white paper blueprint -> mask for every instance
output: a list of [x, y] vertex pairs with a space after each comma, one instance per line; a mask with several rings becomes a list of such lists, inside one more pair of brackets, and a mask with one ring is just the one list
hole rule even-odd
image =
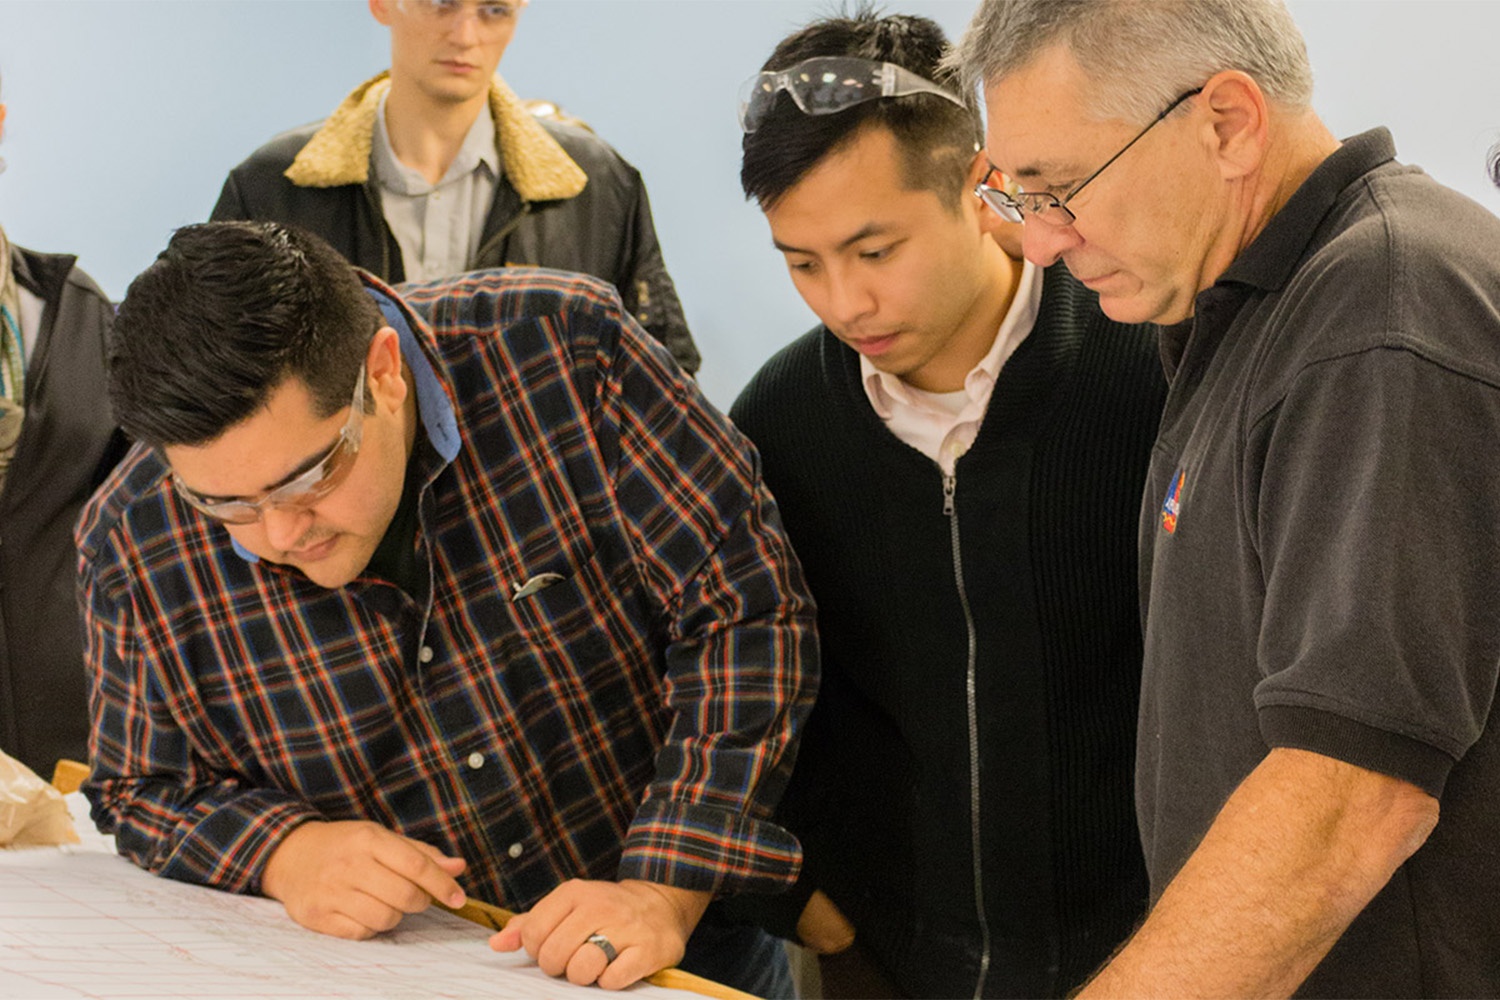
[[[321, 935], [294, 924], [277, 901], [230, 894], [154, 876], [111, 854], [51, 848], [0, 852], [0, 999], [92, 998], [278, 998], [391, 998], [395, 1000], [489, 997], [535, 1000], [583, 997], [605, 1000], [612, 994], [546, 977], [526, 956], [494, 953], [487, 947], [488, 930], [435, 909], [405, 918], [396, 930], [368, 941], [352, 942]], [[633, 999], [692, 1000], [692, 993], [641, 985], [625, 992]]]

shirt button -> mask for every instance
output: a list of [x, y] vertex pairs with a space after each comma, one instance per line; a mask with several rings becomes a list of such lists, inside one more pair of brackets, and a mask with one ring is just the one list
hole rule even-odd
[[476, 751], [468, 755], [467, 762], [468, 766], [472, 769], [477, 770], [483, 767], [485, 761], [485, 757], [483, 753]]
[[434, 650], [429, 646], [423, 645], [419, 651], [419, 661], [425, 664], [431, 662], [434, 657]]
[[523, 843], [517, 842], [510, 845], [506, 852], [511, 859], [519, 858], [524, 850]]

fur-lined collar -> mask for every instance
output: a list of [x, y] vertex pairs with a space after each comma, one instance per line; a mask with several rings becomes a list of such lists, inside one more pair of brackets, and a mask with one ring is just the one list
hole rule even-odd
[[[498, 75], [492, 79], [489, 101], [496, 128], [496, 140], [507, 180], [525, 201], [553, 200], [574, 197], [584, 189], [588, 177], [525, 108], [520, 100]], [[382, 96], [390, 87], [388, 72], [382, 72], [353, 91], [310, 139], [284, 174], [299, 187], [330, 187], [367, 182], [374, 121]]]

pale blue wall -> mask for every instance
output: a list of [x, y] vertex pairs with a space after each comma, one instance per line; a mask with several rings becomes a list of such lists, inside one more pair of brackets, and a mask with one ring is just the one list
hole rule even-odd
[[[344, 0], [6, 0], [0, 3], [0, 71], [10, 115], [0, 152], [11, 166], [0, 179], [0, 222], [16, 241], [41, 249], [68, 250], [116, 297], [164, 243], [172, 227], [206, 217], [227, 169], [277, 130], [324, 116], [350, 87], [385, 64], [386, 37], [360, 3]], [[713, 399], [725, 407], [763, 359], [813, 321], [790, 287], [758, 212], [743, 202], [738, 187], [737, 88], [787, 30], [830, 9], [829, 3], [794, 0], [534, 0], [501, 70], [522, 95], [550, 97], [590, 122], [642, 170], [648, 181], [665, 252], [706, 360], [701, 378]], [[1500, 198], [1483, 176], [1484, 152], [1500, 135], [1500, 4], [1491, 0], [1292, 0], [1293, 9], [1307, 36], [1317, 80], [1316, 105], [1336, 133], [1347, 134], [1384, 122], [1393, 128], [1402, 157], [1499, 211]], [[889, 3], [888, 8], [928, 14], [956, 35], [973, 9], [971, 0]]]

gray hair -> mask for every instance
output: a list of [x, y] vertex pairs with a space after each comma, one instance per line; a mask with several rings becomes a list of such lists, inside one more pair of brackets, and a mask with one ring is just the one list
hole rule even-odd
[[958, 46], [948, 57], [948, 64], [960, 72], [966, 92], [1013, 74], [1053, 45], [1066, 45], [1094, 87], [1086, 102], [1095, 120], [1121, 119], [1143, 123], [1155, 117], [1178, 96], [1199, 86], [1219, 71], [1241, 70], [1254, 79], [1270, 102], [1290, 110], [1306, 110], [1312, 97], [1312, 75], [1303, 38], [1282, 0], [983, 0]]

